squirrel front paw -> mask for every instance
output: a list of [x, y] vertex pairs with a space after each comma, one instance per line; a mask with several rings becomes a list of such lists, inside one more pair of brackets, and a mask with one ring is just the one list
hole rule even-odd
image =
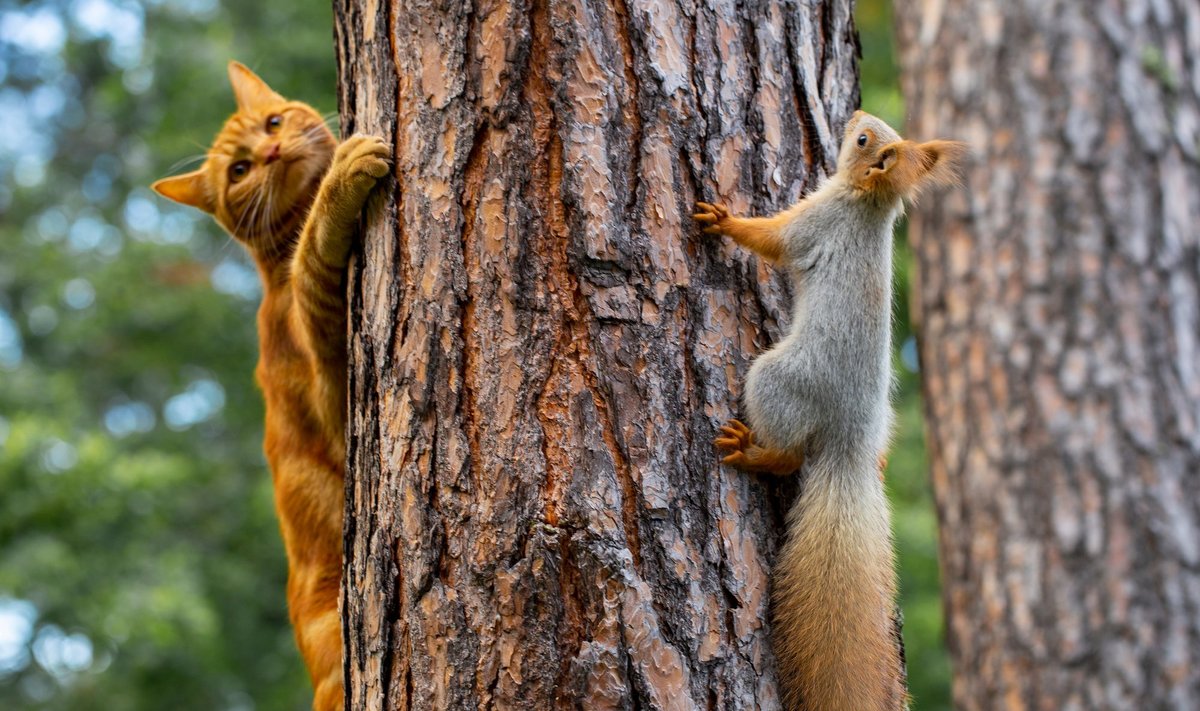
[[731, 419], [728, 423], [720, 428], [722, 435], [714, 439], [714, 444], [719, 448], [729, 453], [721, 459], [724, 464], [748, 471], [756, 471], [764, 453], [763, 449], [754, 443], [754, 434], [748, 426], [736, 419]]
[[703, 225], [702, 232], [706, 234], [715, 235], [723, 233], [722, 224], [731, 218], [731, 214], [726, 207], [720, 204], [712, 204], [704, 202], [697, 202], [695, 207], [698, 211], [692, 216], [695, 221]]

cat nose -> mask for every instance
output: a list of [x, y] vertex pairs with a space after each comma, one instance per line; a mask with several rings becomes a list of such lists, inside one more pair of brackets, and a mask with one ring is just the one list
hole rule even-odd
[[269, 164], [277, 160], [281, 157], [281, 149], [280, 144], [276, 143], [269, 148], [264, 158], [265, 164]]

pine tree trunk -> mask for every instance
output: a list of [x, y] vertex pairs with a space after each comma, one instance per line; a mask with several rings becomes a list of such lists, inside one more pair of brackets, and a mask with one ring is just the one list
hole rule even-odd
[[915, 137], [950, 136], [969, 140], [977, 152], [962, 192], [915, 212], [910, 233], [920, 276], [915, 291], [933, 480], [941, 523], [941, 554], [956, 707], [963, 709], [1200, 709], [1200, 44], [1200, 4], [1193, 0], [1127, 0], [1120, 2], [926, 0], [897, 5], [906, 96]]
[[491, 1], [480, 4], [378, 1], [335, 4], [342, 126], [395, 141], [396, 181], [385, 186], [365, 229], [363, 251], [352, 280], [351, 393], [344, 610], [349, 709], [778, 708], [773, 659], [768, 643], [768, 577], [791, 487], [720, 468], [710, 442], [720, 421], [734, 414], [742, 376], [750, 359], [781, 332], [789, 298], [769, 268], [719, 240], [701, 238], [689, 217], [695, 199], [719, 199], [742, 211], [767, 211], [789, 204], [833, 165], [840, 127], [857, 103], [856, 53], [849, 0], [730, 2], [701, 8], [673, 0]]

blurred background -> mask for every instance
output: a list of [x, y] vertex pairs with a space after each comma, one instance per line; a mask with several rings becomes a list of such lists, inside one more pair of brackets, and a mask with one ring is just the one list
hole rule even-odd
[[[286, 565], [273, 511], [270, 480], [261, 452], [262, 404], [252, 376], [257, 351], [253, 316], [260, 294], [256, 274], [243, 252], [206, 217], [156, 198], [147, 187], [154, 179], [193, 167], [234, 105], [224, 68], [231, 57], [246, 63], [285, 96], [307, 101], [324, 113], [336, 109], [331, 13], [327, 2], [202, 0], [0, 0], [0, 709], [307, 709], [311, 692], [288, 627], [284, 596]], [[911, 689], [919, 710], [950, 708], [936, 555], [935, 524], [923, 449], [915, 347], [901, 302], [897, 358], [902, 384], [898, 438], [890, 457], [888, 479], [895, 506]], [[904, 114], [893, 51], [890, 2], [859, 0], [864, 108], [902, 127]], [[909, 261], [901, 234], [897, 246], [902, 281]]]

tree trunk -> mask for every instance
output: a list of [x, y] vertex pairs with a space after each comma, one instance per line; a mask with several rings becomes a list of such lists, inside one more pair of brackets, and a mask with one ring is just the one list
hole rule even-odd
[[915, 296], [933, 481], [941, 523], [940, 544], [956, 707], [963, 709], [1200, 709], [1200, 61], [1200, 4], [1193, 0], [1002, 1], [927, 0], [899, 6], [900, 43], [912, 133], [917, 137], [950, 136], [969, 140], [977, 152], [963, 190], [916, 213], [910, 233], [919, 269]]
[[601, 0], [597, 2], [488, 0], [482, 3], [335, 2], [342, 126], [395, 141], [395, 176], [366, 222], [363, 253], [352, 282], [351, 389], [344, 612], [349, 709], [778, 708], [768, 629], [768, 576], [791, 489], [719, 467], [711, 442], [718, 423], [735, 413], [740, 381], [751, 358], [780, 333], [788, 299], [780, 280], [744, 252], [699, 236], [689, 217], [695, 199], [722, 199], [738, 210], [764, 212], [789, 204], [833, 166], [841, 125], [857, 102], [856, 51], [849, 0], [771, 0], [700, 7], [674, 0]]

